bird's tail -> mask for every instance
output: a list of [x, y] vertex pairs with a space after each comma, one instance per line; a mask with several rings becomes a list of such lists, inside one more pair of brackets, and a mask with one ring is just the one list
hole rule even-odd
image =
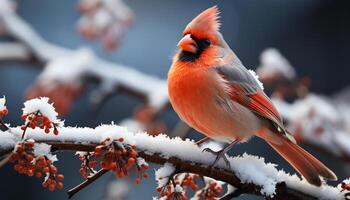
[[317, 159], [309, 153], [293, 142], [284, 136], [280, 134], [274, 134], [279, 138], [281, 142], [276, 143], [271, 141], [266, 140], [270, 146], [275, 150], [294, 167], [294, 169], [298, 171], [301, 175], [305, 177], [308, 182], [313, 185], [319, 186], [321, 185], [321, 181], [320, 177], [331, 180], [337, 180], [336, 176], [333, 172]]

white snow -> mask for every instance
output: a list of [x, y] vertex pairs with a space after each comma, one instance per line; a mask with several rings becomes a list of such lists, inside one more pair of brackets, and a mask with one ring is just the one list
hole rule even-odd
[[139, 157], [137, 159], [137, 165], [140, 166], [150, 166], [148, 164], [143, 158]]
[[264, 90], [263, 83], [259, 80], [259, 76], [255, 73], [256, 72], [250, 69], [247, 70], [250, 72], [250, 73], [255, 79], [259, 85], [262, 90]]
[[[22, 60], [26, 60], [30, 58], [30, 50], [25, 45], [15, 42], [0, 42], [0, 60], [16, 60], [20, 61]], [[1, 4], [0, 6], [1, 8]]]
[[52, 155], [51, 152], [51, 145], [50, 145], [43, 143], [35, 143], [34, 146], [34, 150], [33, 152], [35, 156], [45, 156], [50, 160], [53, 162], [58, 161], [57, 157], [56, 155]]
[[183, 192], [183, 188], [179, 185], [176, 185], [174, 189], [174, 192], [181, 193], [179, 192]]
[[80, 151], [76, 151], [75, 155], [79, 155], [77, 156], [82, 157], [88, 155], [88, 152]]
[[175, 168], [172, 164], [168, 163], [165, 163], [162, 167], [155, 171], [155, 179], [157, 180], [158, 184], [158, 188], [160, 187], [164, 187], [168, 181], [173, 172], [175, 172]]
[[[157, 109], [164, 107], [168, 103], [167, 86], [166, 80], [150, 75], [145, 74], [127, 66], [103, 60], [97, 57], [91, 49], [83, 48], [76, 50], [69, 49], [50, 43], [42, 38], [30, 25], [14, 12], [7, 12], [0, 6], [0, 25], [4, 27], [9, 34], [20, 41], [32, 51], [31, 53], [38, 59], [45, 63], [50, 63], [45, 67], [49, 68], [43, 71], [38, 80], [45, 80], [47, 84], [55, 84], [55, 80], [62, 81], [81, 81], [82, 76], [86, 75], [94, 77], [100, 80], [109, 82], [115, 86], [123, 86], [137, 93], [144, 94], [147, 98], [149, 104]], [[114, 8], [111, 12], [118, 17], [123, 23], [133, 15], [132, 11], [128, 7], [122, 0], [102, 0], [107, 9]], [[0, 4], [8, 5], [12, 1], [0, 0]], [[115, 89], [115, 87], [110, 88]]]
[[126, 127], [129, 130], [133, 132], [136, 132], [145, 131], [146, 128], [145, 125], [139, 122], [134, 119], [130, 118], [126, 118], [119, 122], [120, 126]]
[[291, 80], [295, 78], [296, 74], [295, 70], [289, 62], [277, 49], [273, 48], [268, 48], [261, 53], [260, 58], [260, 66], [257, 68], [256, 73], [263, 77], [273, 75], [277, 73], [280, 73], [287, 78]]
[[[302, 133], [303, 138], [310, 143], [320, 146], [335, 154], [346, 153], [350, 156], [350, 148], [347, 141], [350, 141], [350, 134], [344, 126], [343, 119], [336, 106], [331, 100], [323, 96], [314, 94], [310, 94], [302, 99], [300, 99], [291, 104], [277, 99], [273, 99], [273, 103], [278, 109], [284, 118], [290, 122], [288, 128], [292, 134], [296, 130], [302, 130], [297, 132]], [[317, 130], [322, 130], [322, 133], [316, 134]]]
[[5, 103], [6, 105], [6, 99], [4, 95], [3, 98], [0, 98], [0, 111], [1, 111], [5, 109], [6, 109]]
[[80, 1], [80, 7], [87, 7], [91, 9], [85, 10], [83, 9], [81, 13], [82, 15], [77, 24], [79, 29], [81, 33], [89, 38], [93, 35], [93, 38], [101, 39], [105, 46], [108, 46], [108, 44], [118, 44], [129, 28], [130, 25], [134, 18], [134, 15], [131, 9], [121, 0], [109, 0], [89, 1], [84, 0]]
[[[102, 125], [94, 129], [90, 128], [64, 127], [59, 129], [60, 133], [58, 136], [43, 134], [41, 129], [27, 129], [27, 138], [32, 138], [38, 142], [45, 140], [48, 141], [73, 141], [77, 143], [99, 143], [104, 137], [117, 138], [124, 137], [124, 143], [136, 144], [137, 148], [144, 151], [149, 154], [158, 154], [165, 158], [174, 157], [187, 161], [204, 165], [210, 165], [215, 160], [215, 156], [208, 152], [204, 152], [192, 141], [188, 139], [184, 140], [177, 138], [169, 138], [167, 135], [151, 136], [145, 133], [134, 133], [130, 132], [125, 128], [120, 127], [116, 125]], [[338, 189], [332, 186], [324, 185], [320, 187], [316, 187], [309, 184], [295, 175], [291, 176], [283, 171], [278, 171], [275, 164], [265, 163], [265, 159], [246, 154], [241, 155], [243, 156], [231, 157], [229, 159], [232, 168], [230, 170], [223, 160], [218, 161], [218, 166], [224, 169], [233, 171], [244, 183], [253, 183], [262, 187], [262, 193], [269, 195], [274, 195], [276, 184], [279, 182], [285, 181], [288, 187], [295, 188], [299, 190], [304, 191], [321, 199], [342, 199], [342, 195]], [[0, 134], [0, 151], [5, 146], [14, 145], [19, 139], [22, 133], [20, 127], [10, 128], [11, 134], [7, 131]], [[162, 177], [168, 175], [175, 169], [171, 164], [165, 164], [166, 168], [156, 172], [157, 177]]]
[[343, 190], [342, 186], [341, 188], [341, 183], [350, 184], [350, 178], [346, 179], [341, 182], [337, 185], [337, 187], [339, 190]]
[[227, 191], [225, 195], [224, 196], [232, 193], [236, 191], [237, 189], [237, 188], [229, 184], [227, 184]]
[[44, 116], [48, 117], [48, 119], [52, 122], [57, 122], [57, 118], [58, 114], [55, 110], [54, 106], [48, 102], [49, 100], [49, 98], [45, 97], [41, 97], [33, 99], [24, 102], [23, 115], [28, 115], [26, 114], [34, 113], [38, 111]]
[[4, 13], [8, 12], [12, 12], [16, 9], [16, 5], [17, 6], [15, 1], [11, 0], [0, 0], [0, 12], [4, 12]]
[[90, 66], [90, 62], [94, 59], [94, 54], [90, 49], [86, 48], [82, 48], [75, 51], [68, 55], [58, 55], [54, 58], [50, 60], [38, 78], [42, 81], [45, 81], [49, 85], [53, 80], [65, 83], [77, 82], [78, 79], [79, 81], [86, 72], [86, 68]]

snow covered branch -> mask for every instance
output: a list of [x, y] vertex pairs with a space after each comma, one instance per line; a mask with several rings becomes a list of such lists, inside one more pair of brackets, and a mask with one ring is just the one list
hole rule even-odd
[[[348, 162], [350, 161], [350, 151], [349, 147], [350, 135], [349, 129], [346, 127], [349, 121], [346, 116], [348, 116], [350, 105], [348, 99], [339, 101], [322, 95], [311, 93], [303, 81], [298, 75], [293, 67], [290, 63], [277, 49], [269, 48], [262, 52], [260, 58], [260, 65], [257, 70], [258, 74], [263, 81], [268, 90], [272, 92], [272, 98], [274, 103], [282, 115], [288, 125], [288, 129], [300, 143], [302, 143], [321, 151]], [[294, 102], [290, 103], [284, 99], [298, 98]]]
[[[247, 154], [229, 159], [232, 167], [230, 170], [224, 162], [220, 162], [217, 168], [211, 171], [208, 166], [213, 162], [215, 158], [212, 154], [202, 151], [193, 141], [177, 138], [171, 139], [164, 135], [154, 137], [144, 133], [132, 133], [122, 127], [115, 125], [102, 125], [94, 129], [90, 128], [82, 128], [64, 127], [59, 129], [59, 135], [46, 135], [39, 129], [29, 129], [26, 134], [26, 139], [32, 139], [37, 143], [45, 143], [51, 145], [51, 151], [58, 151], [67, 150], [92, 152], [99, 143], [105, 138], [124, 138], [124, 143], [135, 145], [139, 156], [150, 162], [161, 164], [170, 163], [180, 172], [186, 172], [201, 175], [225, 182], [246, 193], [263, 196], [274, 199], [315, 199], [319, 198], [334, 199], [342, 199], [344, 195], [336, 188], [324, 184], [323, 186], [317, 187], [310, 185], [305, 181], [300, 179], [295, 175], [291, 176], [282, 171], [278, 171], [273, 163], [265, 163], [263, 158], [247, 155]], [[4, 132], [0, 132], [0, 156], [4, 155], [12, 151], [17, 142], [19, 141], [22, 131], [20, 127], [16, 127]]]
[[[62, 188], [64, 176], [58, 173], [58, 169], [52, 164], [58, 160], [55, 154], [64, 151], [76, 151], [82, 163], [79, 170], [85, 181], [68, 192], [70, 197], [88, 185], [108, 171], [114, 172], [118, 178], [128, 176], [130, 169], [135, 167], [140, 176], [134, 181], [139, 184], [142, 178], [147, 178], [148, 174], [144, 172], [149, 168], [147, 161], [165, 166], [157, 171], [157, 177], [161, 196], [173, 197], [180, 194], [184, 196], [184, 185], [191, 186], [198, 196], [204, 195], [218, 198], [222, 190], [222, 185], [219, 181], [229, 184], [231, 188], [225, 198], [233, 195], [238, 196], [242, 194], [253, 194], [272, 199], [345, 199], [345, 195], [349, 195], [344, 185], [340, 188], [331, 187], [325, 183], [320, 187], [311, 185], [296, 175], [291, 175], [276, 169], [276, 164], [266, 163], [264, 159], [246, 154], [229, 158], [230, 166], [221, 159], [214, 168], [210, 167], [216, 157], [212, 154], [201, 149], [197, 143], [188, 139], [172, 138], [162, 134], [155, 136], [150, 135], [145, 132], [131, 132], [126, 128], [112, 124], [99, 126], [95, 128], [64, 127], [63, 122], [57, 118], [57, 113], [52, 104], [48, 104], [48, 98], [40, 98], [30, 100], [24, 103], [22, 118], [26, 124], [18, 127], [10, 127], [6, 130], [0, 131], [0, 157], [15, 163], [14, 169], [20, 173], [39, 178], [46, 174], [43, 186], [51, 191]], [[199, 191], [190, 173], [204, 177], [205, 187]], [[1, 98], [0, 103], [1, 116], [8, 114], [5, 104], [5, 98]], [[102, 168], [97, 172], [94, 168], [99, 166]], [[173, 181], [175, 176], [178, 181]]]
[[[98, 88], [93, 94], [92, 100], [94, 104], [99, 104], [104, 101], [104, 98], [117, 91], [124, 91], [142, 98], [157, 110], [162, 108], [168, 104], [166, 81], [162, 79], [149, 75], [140, 72], [127, 66], [106, 61], [97, 57], [91, 49], [84, 47], [74, 50], [59, 46], [51, 43], [45, 40], [26, 22], [21, 17], [16, 14], [12, 1], [6, 0], [0, 0], [2, 7], [0, 10], [0, 24], [5, 33], [18, 41], [15, 43], [0, 43], [0, 60], [10, 60], [17, 59], [22, 61], [33, 57], [45, 66], [37, 81], [32, 88], [28, 91], [29, 98], [41, 96], [50, 96], [51, 100], [55, 101], [57, 91], [62, 95], [67, 97], [67, 101], [57, 101], [56, 105], [59, 112], [63, 114], [68, 111], [71, 103], [78, 96], [81, 91], [83, 83], [89, 80], [96, 80], [100, 83]], [[131, 12], [120, 0], [116, 0], [115, 2], [123, 12], [116, 13], [120, 15], [132, 16]], [[121, 19], [121, 23], [127, 23], [129, 17], [118, 16], [113, 12], [113, 16]], [[81, 5], [86, 5], [89, 1], [83, 1]], [[113, 1], [107, 1], [104, 0], [100, 2], [112, 3]], [[1, 50], [7, 48], [6, 52]]]

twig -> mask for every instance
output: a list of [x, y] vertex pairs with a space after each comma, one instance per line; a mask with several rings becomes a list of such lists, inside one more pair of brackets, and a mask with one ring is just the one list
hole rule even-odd
[[81, 190], [83, 189], [92, 183], [107, 172], [108, 172], [108, 170], [100, 169], [99, 171], [94, 174], [90, 176], [84, 181], [78, 185], [71, 189], [67, 192], [69, 200], [71, 198], [77, 193]]

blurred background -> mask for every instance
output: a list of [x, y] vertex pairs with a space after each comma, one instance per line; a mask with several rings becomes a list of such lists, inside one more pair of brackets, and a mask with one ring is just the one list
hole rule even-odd
[[[322, 113], [322, 119], [331, 121], [331, 135], [340, 131], [346, 135], [349, 131], [347, 121], [342, 116], [350, 116], [345, 113], [350, 99], [348, 90], [350, 69], [348, 63], [350, 49], [350, 3], [345, 0], [334, 1], [300, 0], [289, 1], [269, 0], [240, 0], [208, 1], [183, 0], [173, 1], [151, 0], [147, 1], [125, 0], [123, 6], [127, 6], [123, 21], [115, 26], [113, 20], [106, 22], [107, 27], [116, 26], [116, 33], [122, 32], [122, 35], [112, 35], [113, 31], [104, 29], [99, 33], [90, 33], [88, 14], [92, 12], [88, 6], [88, 1], [25, 0], [17, 2], [17, 14], [23, 20], [44, 39], [57, 46], [73, 49], [84, 47], [91, 49], [97, 57], [109, 62], [122, 64], [146, 74], [165, 80], [178, 41], [184, 28], [191, 19], [208, 7], [217, 4], [221, 12], [222, 32], [225, 39], [247, 68], [254, 69], [259, 67], [267, 92], [281, 103], [281, 108], [292, 107], [296, 100], [300, 102], [311, 94], [327, 104], [313, 104], [318, 101], [313, 99], [306, 104], [315, 106], [315, 110], [306, 113], [307, 116], [327, 106], [333, 108]], [[96, 90], [104, 77], [97, 77], [100, 81], [85, 77], [69, 84], [77, 84], [79, 89], [73, 89], [69, 94], [73, 96], [69, 107], [65, 109], [62, 117], [67, 125], [96, 127], [102, 123], [119, 122], [132, 119], [141, 123], [146, 122], [151, 130], [158, 132], [172, 133], [173, 128], [178, 125], [179, 119], [169, 106], [165, 105], [152, 119], [143, 119], [144, 115], [151, 113], [142, 98], [138, 98], [129, 91], [122, 93], [109, 93], [107, 98], [97, 105], [91, 103], [96, 96]], [[0, 95], [6, 96], [9, 113], [4, 120], [14, 126], [23, 124], [20, 118], [22, 104], [28, 96], [44, 95], [42, 88], [46, 83], [41, 75], [47, 61], [34, 54], [29, 60], [4, 59], [0, 61]], [[9, 163], [0, 171], [1, 200], [18, 199], [67, 199], [66, 190], [74, 186], [83, 180], [78, 171], [80, 162], [72, 153], [59, 153], [57, 166], [65, 176], [65, 188], [52, 193], [41, 187], [41, 181], [17, 174]], [[306, 142], [301, 145], [336, 172], [340, 180], [350, 177], [349, 160], [345, 152], [334, 153], [327, 142]], [[266, 161], [278, 164], [278, 168], [291, 172], [295, 171], [267, 145], [259, 139], [253, 138], [250, 142], [238, 145], [229, 153], [238, 156], [244, 152], [265, 157]], [[158, 195], [152, 169], [150, 177], [135, 187], [132, 180], [121, 183], [127, 192], [125, 199], [149, 199]], [[113, 199], [108, 197], [108, 189], [115, 178], [113, 174], [107, 174], [74, 197], [74, 199]], [[288, 61], [282, 59], [282, 64], [293, 70], [288, 75], [278, 72], [271, 75], [261, 53], [271, 47], [277, 48], [269, 51], [267, 56], [274, 61], [283, 55]], [[291, 119], [289, 125], [299, 136], [303, 134], [303, 124], [292, 116], [285, 116]], [[5, 31], [1, 41], [22, 41], [18, 37]], [[193, 130], [186, 137], [199, 139], [203, 136]], [[55, 98], [64, 98], [66, 94], [57, 89]], [[252, 196], [245, 196], [238, 199], [259, 199]], [[300, 136], [300, 141], [315, 136]], [[308, 110], [304, 103], [299, 109], [303, 111]], [[288, 115], [288, 109], [284, 109], [282, 115]], [[108, 33], [113, 36], [107, 37], [102, 35]], [[67, 66], [66, 71], [75, 70]], [[328, 120], [329, 115], [336, 117]]]

